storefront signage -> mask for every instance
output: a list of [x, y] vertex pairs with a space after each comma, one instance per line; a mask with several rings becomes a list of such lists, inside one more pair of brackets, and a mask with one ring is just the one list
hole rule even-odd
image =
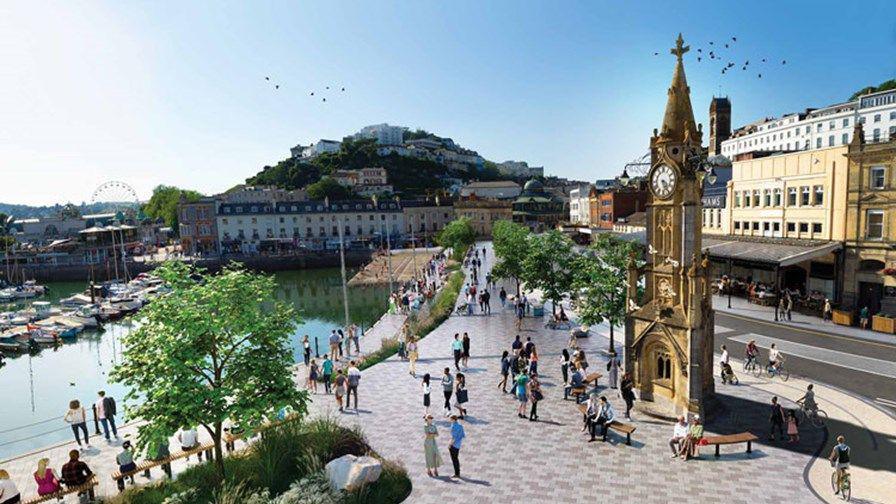
[[722, 194], [718, 195], [706, 195], [702, 197], [702, 204], [704, 208], [725, 208], [726, 204], [726, 195]]

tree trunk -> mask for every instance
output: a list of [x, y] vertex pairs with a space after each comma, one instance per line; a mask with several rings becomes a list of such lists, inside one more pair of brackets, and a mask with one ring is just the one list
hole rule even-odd
[[611, 320], [610, 322], [609, 320], [610, 330], [610, 343], [609, 348], [610, 352], [615, 352], [614, 337], [614, 325]]
[[212, 435], [214, 444], [215, 462], [221, 481], [224, 481], [225, 475], [225, 470], [223, 458], [222, 441], [222, 425], [219, 421], [214, 424], [215, 429]]
[[517, 303], [520, 297], [520, 281], [518, 277], [514, 279], [516, 280], [516, 289]]

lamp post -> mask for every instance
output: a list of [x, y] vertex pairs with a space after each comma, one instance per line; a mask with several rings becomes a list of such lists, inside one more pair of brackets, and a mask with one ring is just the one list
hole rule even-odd
[[[381, 228], [385, 231], [386, 236], [387, 254], [387, 260], [389, 280], [389, 287], [390, 295], [394, 292], [393, 279], [393, 274], [391, 256], [391, 246], [390, 235], [387, 224], [383, 224]], [[374, 195], [371, 197], [374, 204], [375, 210], [379, 210], [378, 203], [378, 199], [376, 195]]]
[[347, 286], [344, 253], [344, 238], [343, 221], [337, 218], [340, 243], [340, 257], [341, 271], [342, 287], [344, 307], [345, 327], [348, 328], [350, 324], [350, 318], [348, 302]]

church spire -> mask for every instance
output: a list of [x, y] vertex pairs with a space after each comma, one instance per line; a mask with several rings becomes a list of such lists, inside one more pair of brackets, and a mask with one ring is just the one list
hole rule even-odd
[[671, 85], [668, 91], [668, 98], [660, 136], [665, 140], [683, 142], [687, 139], [700, 141], [699, 133], [696, 126], [689, 96], [689, 92], [683, 64], [683, 55], [689, 51], [689, 46], [685, 45], [681, 34], [679, 34], [675, 47], [670, 50], [671, 54], [676, 55], [677, 61], [673, 75]]

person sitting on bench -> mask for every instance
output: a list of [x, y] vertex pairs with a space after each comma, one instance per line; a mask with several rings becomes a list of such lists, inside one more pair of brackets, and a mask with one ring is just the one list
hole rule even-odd
[[565, 386], [564, 391], [564, 399], [567, 400], [572, 389], [584, 387], [584, 378], [583, 374], [579, 368], [577, 364], [574, 364], [574, 370], [570, 377], [569, 383]]
[[[62, 466], [62, 480], [68, 488], [75, 488], [87, 483], [93, 474], [87, 464], [79, 460], [80, 453], [79, 450], [71, 450], [69, 453], [70, 461]], [[79, 493], [79, 496], [83, 494]]]
[[[198, 438], [198, 433], [194, 427], [185, 427], [177, 434], [177, 438], [181, 445], [182, 451], [188, 451], [199, 447], [200, 445]], [[197, 455], [200, 462], [202, 461], [202, 453], [198, 451]], [[187, 456], [185, 460], [189, 460], [189, 456]]]
[[607, 431], [610, 423], [614, 422], [615, 414], [611, 406], [605, 396], [601, 396], [600, 399], [599, 406], [596, 412], [596, 418], [591, 423], [591, 437], [589, 441], [590, 442], [596, 441], [596, 433], [598, 425], [601, 429], [601, 435], [604, 440], [606, 439]]
[[[123, 475], [132, 472], [136, 469], [136, 464], [134, 460], [134, 455], [132, 449], [131, 441], [125, 441], [122, 445], [122, 450], [116, 457], [116, 461], [119, 467], [119, 472]], [[129, 478], [132, 484], [135, 484], [134, 476], [130, 473]]]

